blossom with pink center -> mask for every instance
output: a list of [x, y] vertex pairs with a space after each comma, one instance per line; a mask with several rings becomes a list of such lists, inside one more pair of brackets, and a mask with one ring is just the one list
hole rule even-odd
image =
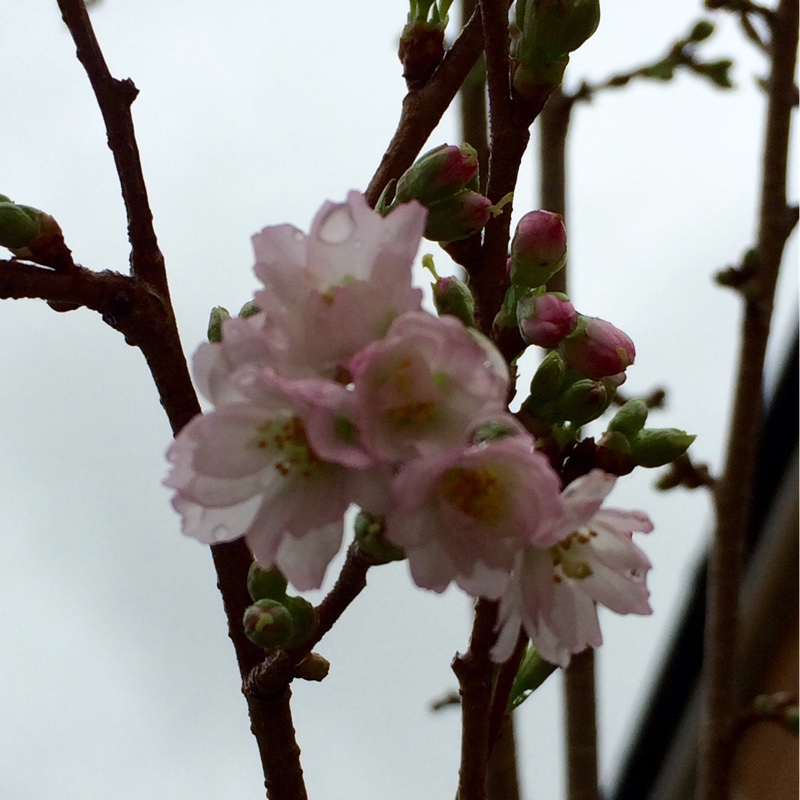
[[407, 313], [397, 318], [384, 339], [374, 342], [355, 356], [348, 365], [353, 382], [359, 416], [357, 422], [365, 447], [381, 459], [398, 462], [432, 449], [447, 449], [461, 445], [466, 439], [467, 430], [477, 417], [488, 413], [504, 411], [509, 377], [506, 365], [496, 348], [486, 339], [467, 329], [461, 321], [451, 316], [437, 317], [422, 311]]
[[578, 374], [594, 380], [623, 373], [634, 361], [636, 353], [634, 343], [626, 334], [607, 321], [598, 318], [580, 317], [576, 331], [560, 344], [561, 352], [568, 366]]
[[256, 560], [267, 569], [275, 564], [298, 589], [318, 588], [328, 565], [340, 547], [343, 533], [343, 516], [350, 503], [357, 502], [379, 513], [390, 475], [377, 469], [360, 470], [323, 460], [309, 443], [302, 405], [294, 400], [278, 379], [259, 366], [239, 368], [229, 381], [243, 400], [222, 405], [212, 412], [195, 417], [179, 434], [167, 453], [173, 468], [163, 484], [174, 490], [173, 506], [183, 517], [183, 532], [208, 544], [230, 541], [244, 536]]
[[385, 217], [370, 209], [361, 193], [350, 192], [346, 204], [326, 203], [316, 216], [308, 236], [288, 224], [267, 228], [252, 238], [257, 262], [254, 270], [266, 288], [256, 293], [255, 301], [266, 314], [266, 324], [283, 349], [282, 372], [302, 376], [335, 374], [341, 363], [372, 341], [383, 336], [395, 318], [404, 312], [420, 308], [422, 293], [411, 285], [412, 265], [425, 226], [426, 210], [416, 202], [401, 205]]
[[556, 544], [528, 547], [517, 555], [513, 573], [501, 599], [498, 617], [499, 635], [491, 656], [497, 662], [503, 662], [511, 655], [522, 626], [542, 659], [566, 667], [573, 654], [602, 643], [596, 607], [599, 603], [620, 614], [651, 614], [645, 577], [651, 565], [644, 553], [632, 542], [632, 532], [650, 532], [653, 526], [647, 515], [640, 511], [627, 511], [601, 507], [603, 500], [613, 488], [616, 478], [597, 469], [568, 485], [563, 494], [563, 514], [547, 531]]
[[[386, 516], [386, 537], [406, 551], [412, 578], [418, 586], [442, 592], [453, 579], [472, 594], [488, 597], [499, 597], [518, 551], [537, 542], [545, 546], [553, 543], [550, 531], [564, 512], [559, 480], [546, 458], [534, 450], [532, 438], [519, 431], [516, 435], [418, 458], [408, 462], [399, 472], [393, 484], [394, 504]], [[518, 430], [515, 421], [508, 417], [512, 430]]]

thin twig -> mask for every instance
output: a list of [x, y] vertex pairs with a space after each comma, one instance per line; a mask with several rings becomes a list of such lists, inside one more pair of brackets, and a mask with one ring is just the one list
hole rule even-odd
[[399, 177], [412, 163], [445, 112], [480, 55], [483, 45], [480, 17], [477, 13], [471, 18], [431, 79], [422, 89], [409, 91], [404, 99], [400, 120], [395, 133], [365, 193], [367, 201], [373, 208], [388, 181]]
[[733, 729], [736, 712], [734, 690], [742, 556], [750, 513], [761, 416], [763, 370], [777, 279], [786, 241], [795, 221], [786, 201], [787, 164], [791, 115], [795, 93], [794, 80], [798, 34], [798, 0], [780, 0], [772, 29], [772, 66], [769, 81], [759, 225], [756, 253], [758, 267], [751, 282], [741, 288], [745, 303], [737, 380], [725, 468], [714, 492], [717, 521], [710, 556], [708, 602], [705, 641], [705, 712], [697, 797], [703, 800], [726, 800], [730, 797], [731, 771], [734, 747]]
[[[478, 155], [480, 183], [481, 191], [485, 190], [488, 177], [489, 154], [486, 85], [486, 67], [484, 58], [479, 58], [462, 85], [459, 93], [462, 140], [474, 147]], [[462, 24], [466, 25], [477, 9], [477, 0], [463, 0], [461, 8]]]
[[152, 221], [152, 216], [138, 150], [130, 108], [139, 91], [130, 79], [118, 80], [111, 75], [93, 29], [84, 0], [57, 0], [62, 16], [76, 45], [78, 59], [84, 67], [96, 97], [106, 128], [109, 147], [113, 154], [128, 218], [128, 233], [131, 246], [131, 273], [148, 282], [168, 301], [168, 291], [164, 260], [159, 248]]

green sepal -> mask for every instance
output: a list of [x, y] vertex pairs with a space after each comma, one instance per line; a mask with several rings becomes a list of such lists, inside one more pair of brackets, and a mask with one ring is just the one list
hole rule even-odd
[[283, 602], [294, 623], [294, 632], [285, 645], [291, 647], [305, 644], [314, 634], [317, 627], [317, 614], [313, 604], [301, 597], [287, 597]]
[[39, 225], [26, 209], [9, 201], [0, 201], [0, 246], [12, 249], [24, 248], [39, 234]]
[[295, 635], [295, 623], [293, 617], [284, 604], [271, 599], [266, 598], [257, 601], [245, 610], [243, 621], [244, 631], [249, 640], [261, 648], [270, 649], [288, 646]]
[[219, 306], [212, 309], [209, 316], [209, 321], [207, 331], [207, 335], [209, 343], [218, 343], [222, 341], [222, 326], [224, 321], [230, 318], [230, 313], [223, 307]]
[[518, 707], [537, 689], [541, 686], [550, 675], [556, 670], [557, 666], [543, 660], [531, 645], [527, 649], [511, 688], [507, 709], [510, 713]]
[[261, 567], [254, 561], [249, 568], [247, 579], [247, 586], [248, 592], [253, 600], [270, 599], [282, 602], [285, 601], [288, 584], [286, 579], [278, 569], [274, 568], [266, 570]]

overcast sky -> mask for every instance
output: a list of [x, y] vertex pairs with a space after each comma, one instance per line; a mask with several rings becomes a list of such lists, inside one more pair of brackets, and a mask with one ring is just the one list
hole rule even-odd
[[[199, 543], [182, 537], [162, 481], [170, 431], [141, 356], [88, 310], [58, 315], [36, 300], [0, 304], [0, 368], [4, 377], [0, 419], [0, 479], [5, 493], [0, 527], [0, 796], [16, 800], [130, 800], [147, 797], [254, 800], [263, 796], [262, 781], [209, 555]], [[104, 0], [92, 15], [113, 75], [132, 78], [142, 92], [133, 107], [140, 148], [183, 340], [189, 353], [204, 339], [209, 308], [221, 304], [235, 311], [256, 290], [249, 237], [264, 226], [288, 222], [306, 229], [321, 203], [366, 186], [396, 125], [404, 88], [394, 50], [407, 8], [401, 3], [250, 0]], [[717, 469], [721, 463], [739, 319], [739, 300], [711, 283], [712, 272], [737, 260], [754, 235], [764, 102], [754, 84], [765, 64], [727, 19], [703, 53], [736, 57], [736, 92], [724, 93], [685, 75], [670, 85], [637, 84], [576, 109], [570, 143], [569, 224], [572, 297], [581, 312], [609, 319], [633, 337], [639, 354], [625, 390], [632, 393], [668, 386], [668, 409], [652, 416], [653, 425], [682, 427], [699, 435], [692, 453]], [[428, 702], [456, 686], [448, 662], [468, 641], [470, 601], [456, 590], [437, 597], [412, 587], [402, 563], [374, 570], [366, 591], [317, 649], [333, 663], [326, 682], [295, 686], [295, 717], [310, 797], [438, 800], [454, 796], [460, 719], [454, 710], [431, 715]], [[53, 0], [0, 1], [0, 192], [55, 215], [78, 262], [92, 269], [126, 270], [128, 253], [124, 211], [96, 103]], [[649, 490], [655, 475], [642, 471], [619, 482], [610, 505], [646, 508], [657, 527], [642, 543], [654, 565], [650, 580], [653, 617], [602, 618], [606, 643], [599, 653], [602, 776], [610, 780], [683, 600], [683, 591], [706, 541], [710, 512], [706, 496], [679, 491], [662, 497]], [[605, 4], [599, 32], [572, 59], [567, 84], [596, 80], [652, 59], [699, 16], [700, 3], [686, 0], [616, 0]], [[562, 790], [559, 678], [554, 677], [519, 713], [521, 767], [527, 798], [558, 798]], [[769, 349], [772, 374], [795, 321], [797, 272], [791, 267], [780, 281], [776, 335]], [[536, 207], [533, 160], [524, 165], [514, 216]], [[449, 113], [429, 144], [457, 141], [457, 118]], [[795, 239], [786, 262], [796, 263]], [[419, 254], [439, 249], [426, 242]]]

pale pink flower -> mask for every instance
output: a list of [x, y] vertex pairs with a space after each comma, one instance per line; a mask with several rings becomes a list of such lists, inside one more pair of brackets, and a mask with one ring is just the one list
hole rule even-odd
[[266, 323], [282, 352], [282, 363], [275, 367], [286, 374], [310, 376], [315, 374], [333, 376], [343, 361], [374, 340], [384, 335], [395, 318], [404, 312], [420, 308], [422, 293], [411, 285], [412, 265], [425, 226], [426, 210], [416, 202], [401, 205], [385, 217], [370, 209], [361, 193], [350, 192], [346, 204], [326, 203], [316, 216], [308, 236], [292, 226], [284, 225], [267, 228], [253, 237], [256, 260], [255, 272], [266, 288], [256, 293], [255, 301], [266, 314]]
[[450, 316], [437, 317], [422, 311], [405, 313], [395, 321], [384, 339], [374, 342], [355, 356], [348, 364], [353, 381], [359, 416], [357, 422], [365, 447], [381, 459], [398, 462], [433, 449], [441, 450], [459, 446], [465, 441], [467, 431], [476, 418], [487, 413], [504, 411], [508, 386], [508, 370], [502, 358], [490, 342], [469, 331], [460, 320]]
[[418, 586], [442, 592], [453, 579], [472, 594], [497, 597], [520, 549], [535, 543], [551, 544], [550, 531], [563, 512], [559, 481], [546, 458], [534, 450], [532, 437], [520, 434], [414, 459], [401, 469], [393, 484], [395, 504], [386, 516], [387, 537], [406, 551], [412, 576]]
[[390, 475], [377, 469], [356, 470], [322, 459], [308, 441], [303, 404], [295, 401], [280, 379], [260, 367], [243, 366], [230, 379], [232, 397], [239, 392], [242, 402], [229, 402], [210, 413], [195, 417], [179, 434], [167, 453], [173, 468], [164, 483], [174, 490], [173, 506], [183, 517], [183, 532], [210, 545], [244, 536], [256, 560], [266, 568], [277, 565], [298, 589], [318, 588], [328, 565], [340, 546], [343, 532], [343, 516], [350, 503], [357, 502], [380, 513]]
[[632, 532], [650, 532], [653, 524], [643, 512], [600, 508], [604, 499], [614, 486], [616, 478], [599, 470], [594, 470], [569, 485], [563, 493], [564, 511], [561, 517], [549, 530], [549, 534], [557, 539], [557, 544], [548, 547], [532, 546], [519, 553], [512, 576], [501, 599], [498, 620], [498, 638], [491, 656], [497, 662], [505, 661], [513, 651], [521, 625], [543, 659], [562, 666], [567, 666], [572, 654], [602, 643], [596, 607], [599, 603], [620, 614], [651, 614], [645, 577], [651, 565], [645, 555], [632, 541]]

